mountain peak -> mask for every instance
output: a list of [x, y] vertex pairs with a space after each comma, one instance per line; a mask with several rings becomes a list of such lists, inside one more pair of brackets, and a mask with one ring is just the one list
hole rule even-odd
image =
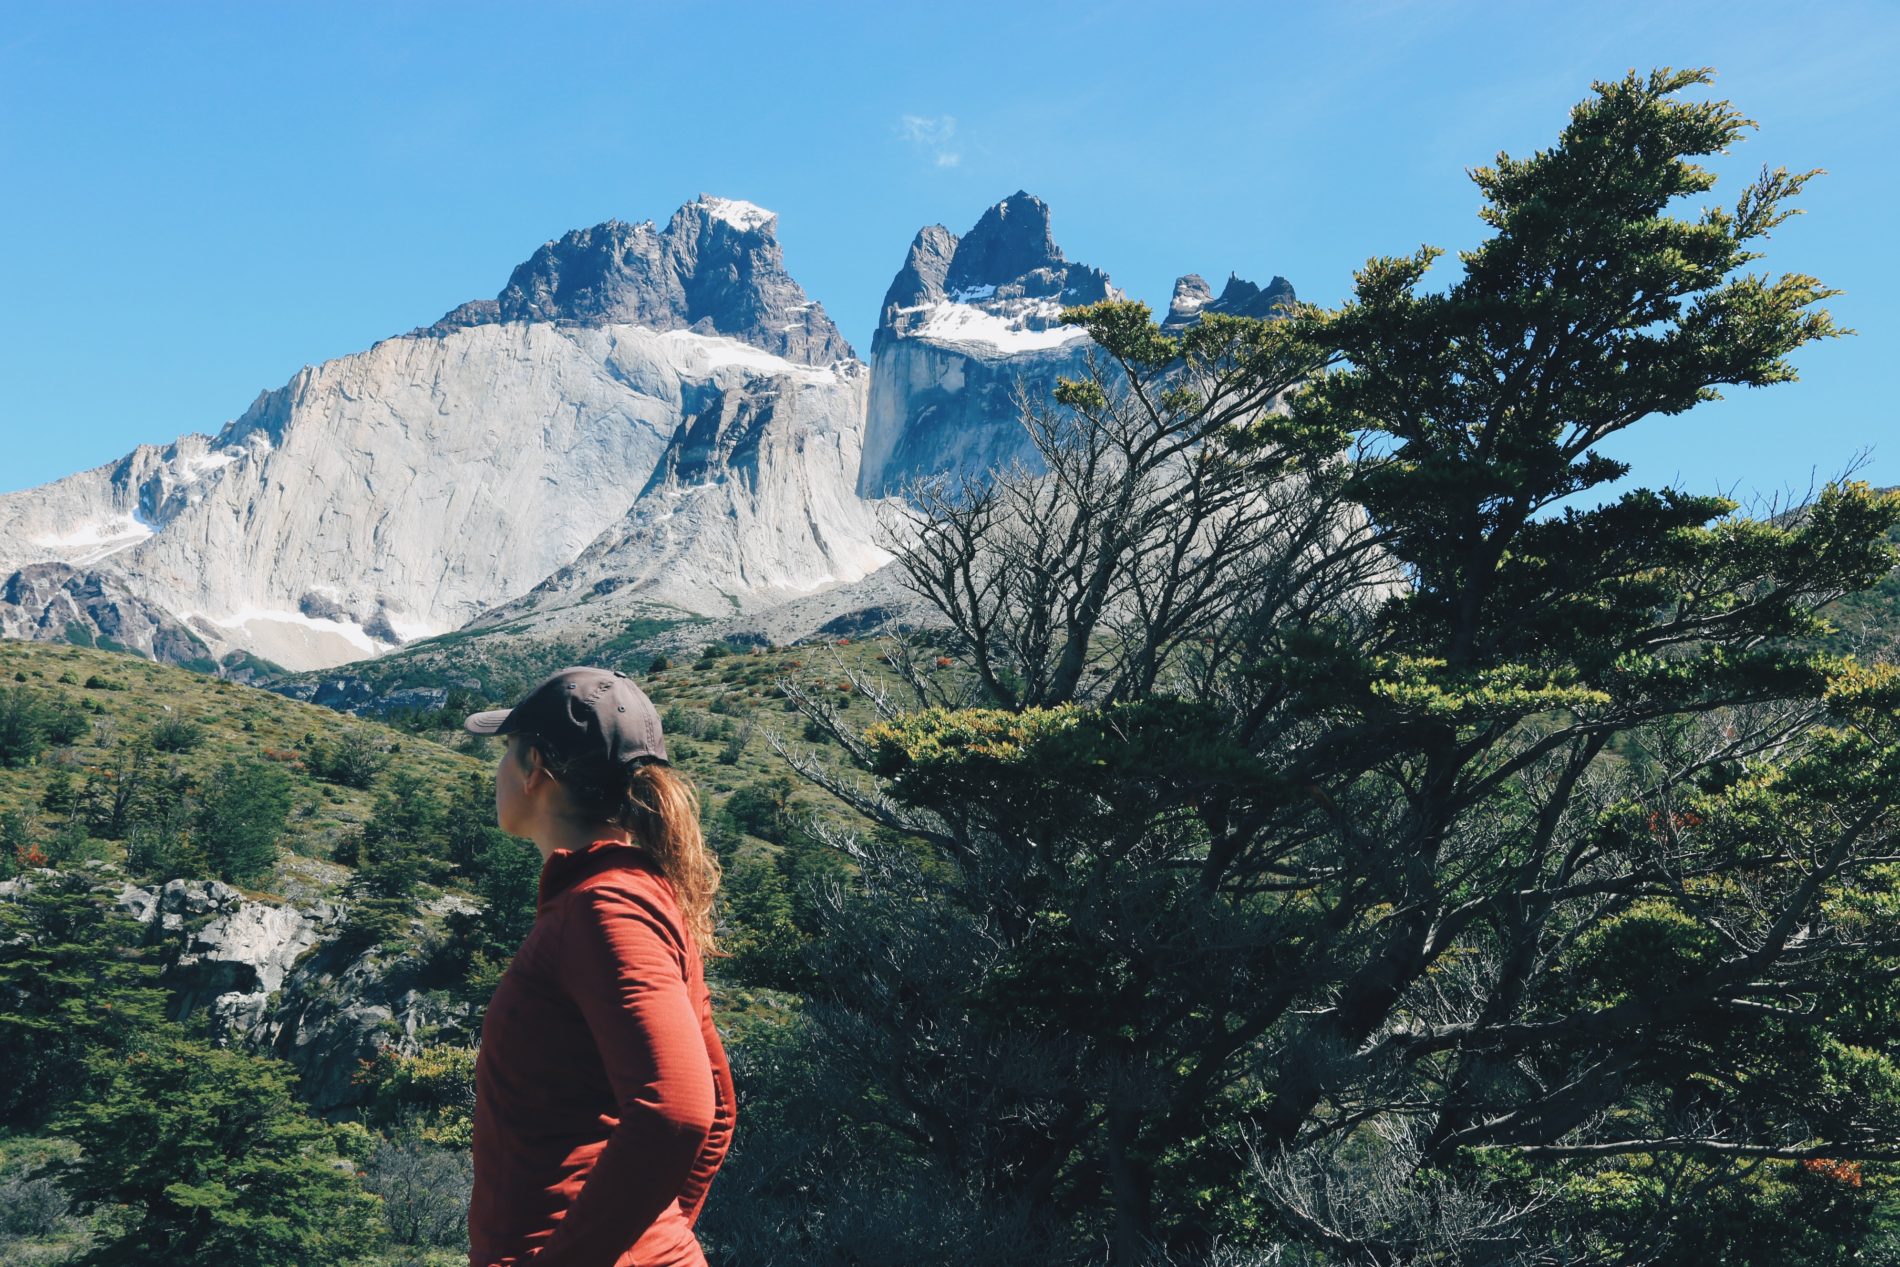
[[915, 236], [905, 263], [886, 294], [879, 332], [925, 333], [933, 312], [943, 305], [976, 306], [1016, 328], [1043, 330], [1052, 327], [1060, 307], [1090, 303], [1116, 294], [1103, 271], [1069, 261], [1051, 235], [1049, 205], [1021, 189], [985, 210], [973, 228], [960, 238], [939, 225], [926, 226]]
[[1001, 286], [1042, 270], [1060, 272], [1067, 261], [1051, 233], [1049, 208], [1042, 200], [1020, 190], [987, 209], [969, 233], [960, 239], [944, 285], [954, 292], [986, 286]]
[[856, 356], [833, 322], [787, 273], [776, 234], [777, 214], [749, 202], [703, 193], [677, 210], [662, 230], [651, 220], [633, 223], [612, 219], [547, 242], [516, 270], [496, 300], [463, 304], [424, 332], [439, 336], [457, 328], [500, 322], [560, 322], [587, 325], [636, 324], [660, 331], [684, 329], [734, 338], [795, 362], [820, 366]]

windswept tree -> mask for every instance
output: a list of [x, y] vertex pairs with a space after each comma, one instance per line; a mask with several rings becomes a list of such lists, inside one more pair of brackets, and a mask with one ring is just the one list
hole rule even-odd
[[[804, 1168], [742, 1179], [807, 1261], [842, 1260], [875, 1244], [913, 1264], [1000, 1259], [1131, 1264], [1246, 1244], [1339, 1263], [1841, 1261], [1880, 1233], [1877, 1168], [1900, 1157], [1900, 868], [1893, 864], [1900, 771], [1900, 669], [1822, 653], [1820, 608], [1889, 572], [1900, 499], [1843, 481], [1793, 513], [1748, 518], [1732, 500], [1665, 487], [1610, 490], [1629, 470], [1598, 447], [1633, 425], [1658, 425], [1730, 387], [1792, 380], [1791, 352], [1836, 334], [1818, 280], [1747, 269], [1810, 175], [1766, 170], [1730, 205], [1679, 213], [1715, 181], [1695, 159], [1725, 152], [1751, 124], [1726, 101], [1694, 99], [1707, 71], [1661, 71], [1596, 85], [1551, 148], [1475, 170], [1490, 234], [1445, 288], [1424, 287], [1437, 250], [1368, 263], [1344, 307], [1268, 323], [1213, 319], [1169, 336], [1135, 303], [1072, 310], [1101, 348], [1089, 374], [1027, 420], [1048, 473], [929, 493], [901, 565], [940, 614], [974, 693], [960, 697], [900, 657], [913, 697], [864, 683], [885, 720], [860, 734], [810, 690], [787, 688], [874, 781], [850, 781], [794, 754], [802, 770], [882, 825], [870, 838], [834, 837], [859, 873], [826, 897], [797, 1058], [782, 1121], [810, 1120], [798, 1095], [830, 1097], [851, 1124], [814, 1143]], [[851, 1186], [850, 1212], [808, 1206], [853, 1166], [882, 1181]]]

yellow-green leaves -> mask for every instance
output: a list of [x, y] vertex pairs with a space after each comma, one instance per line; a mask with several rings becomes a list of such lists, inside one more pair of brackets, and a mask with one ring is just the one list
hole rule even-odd
[[1718, 934], [1668, 899], [1646, 899], [1633, 904], [1628, 910], [1584, 934], [1578, 941], [1571, 963], [1582, 982], [1584, 995], [1605, 1006], [1636, 998], [1658, 998], [1678, 989], [1716, 965], [1721, 955]]
[[1064, 323], [1083, 326], [1095, 341], [1115, 357], [1133, 366], [1153, 370], [1166, 365], [1179, 355], [1180, 345], [1176, 339], [1162, 333], [1153, 322], [1151, 309], [1145, 302], [1104, 300], [1093, 304], [1064, 309], [1060, 317]]
[[1548, 669], [1522, 664], [1506, 664], [1476, 668], [1454, 668], [1442, 659], [1393, 655], [1375, 662], [1376, 677], [1369, 685], [1370, 694], [1400, 710], [1425, 717], [1468, 724], [1521, 717], [1533, 713], [1554, 710], [1580, 711], [1610, 703], [1610, 696], [1602, 690], [1578, 683], [1576, 670], [1568, 666]]

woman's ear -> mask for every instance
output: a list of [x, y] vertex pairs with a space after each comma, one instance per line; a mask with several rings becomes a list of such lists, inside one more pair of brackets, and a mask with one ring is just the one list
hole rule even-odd
[[552, 783], [556, 781], [546, 762], [543, 754], [539, 748], [531, 744], [525, 748], [528, 761], [528, 769], [524, 779], [524, 790], [532, 792], [544, 783]]

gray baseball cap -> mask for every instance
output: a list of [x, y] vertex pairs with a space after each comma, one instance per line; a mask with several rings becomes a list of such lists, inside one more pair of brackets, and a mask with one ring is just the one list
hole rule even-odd
[[610, 764], [629, 765], [645, 759], [668, 764], [658, 712], [646, 694], [624, 672], [592, 667], [570, 667], [555, 673], [536, 686], [511, 708], [480, 712], [465, 718], [464, 729], [475, 734], [525, 733], [544, 740], [554, 752], [565, 758], [594, 758]]

